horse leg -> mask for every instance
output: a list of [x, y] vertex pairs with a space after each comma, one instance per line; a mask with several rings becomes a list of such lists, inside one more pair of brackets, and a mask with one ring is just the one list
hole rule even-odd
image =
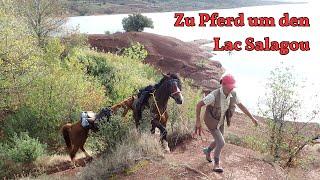
[[162, 122], [161, 120], [160, 124], [163, 126], [164, 130], [164, 131], [162, 143], [164, 147], [167, 152], [170, 152], [170, 149], [168, 145], [167, 137], [167, 133], [166, 126], [168, 118], [168, 114], [169, 113], [165, 112], [163, 117], [161, 117]]
[[156, 126], [153, 122], [152, 125], [150, 132], [151, 130], [151, 134], [155, 134], [155, 130]]
[[140, 120], [138, 116], [138, 112], [135, 110], [133, 111], [133, 115], [135, 122], [135, 123], [137, 130], [140, 124]]
[[167, 131], [165, 127], [165, 126], [162, 125], [158, 120], [154, 119], [152, 122], [152, 124], [153, 124], [158, 128], [160, 129], [160, 140], [164, 149], [166, 152], [170, 152], [170, 150], [168, 146], [167, 137]]

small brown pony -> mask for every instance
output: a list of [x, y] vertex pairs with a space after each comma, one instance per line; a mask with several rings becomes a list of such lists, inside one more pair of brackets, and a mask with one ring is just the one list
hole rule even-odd
[[77, 152], [79, 148], [82, 150], [87, 158], [91, 158], [91, 156], [85, 151], [84, 146], [85, 143], [90, 129], [95, 132], [99, 130], [98, 123], [104, 117], [108, 117], [107, 121], [111, 115], [112, 112], [110, 108], [102, 108], [102, 109], [99, 113], [95, 114], [93, 113], [92, 117], [93, 118], [88, 120], [89, 124], [88, 128], [83, 127], [81, 123], [81, 120], [73, 124], [69, 123], [65, 124], [62, 128], [62, 132], [67, 148], [70, 157], [73, 164], [75, 165], [74, 163], [74, 159]]

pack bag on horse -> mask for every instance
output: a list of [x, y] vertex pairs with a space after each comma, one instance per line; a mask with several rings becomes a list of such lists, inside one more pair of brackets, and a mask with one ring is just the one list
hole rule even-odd
[[67, 148], [70, 157], [73, 164], [74, 164], [74, 159], [77, 152], [79, 148], [82, 150], [87, 158], [91, 158], [91, 156], [85, 151], [84, 146], [85, 143], [88, 136], [89, 130], [93, 130], [91, 131], [96, 132], [99, 130], [99, 122], [103, 120], [104, 117], [107, 117], [107, 121], [109, 121], [109, 119], [112, 114], [111, 108], [102, 108], [99, 113], [95, 113], [91, 111], [85, 111], [81, 113], [80, 120], [77, 122], [73, 124], [69, 123], [65, 124], [62, 128], [62, 134], [64, 138]]
[[159, 128], [161, 135], [161, 142], [163, 147], [166, 151], [170, 151], [167, 140], [167, 133], [166, 126], [168, 118], [167, 107], [168, 101], [170, 97], [174, 99], [177, 104], [183, 104], [183, 97], [181, 91], [181, 81], [179, 77], [175, 74], [168, 73], [170, 74], [163, 74], [163, 78], [158, 83], [153, 86], [148, 86], [144, 88], [139, 91], [138, 96], [133, 103], [133, 116], [135, 120], [136, 127], [140, 126], [140, 121], [142, 117], [142, 111], [147, 107], [150, 111], [151, 116], [152, 114], [151, 125], [152, 125], [151, 132], [153, 135], [155, 132], [155, 128]]

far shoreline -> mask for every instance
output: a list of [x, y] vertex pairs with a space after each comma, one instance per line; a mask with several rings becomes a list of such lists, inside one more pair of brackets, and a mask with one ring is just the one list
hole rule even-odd
[[262, 1], [260, 2], [249, 2], [249, 4], [240, 5], [242, 4], [234, 5], [227, 4], [223, 5], [217, 5], [213, 2], [205, 4], [207, 7], [194, 7], [189, 5], [185, 5], [178, 7], [165, 7], [165, 4], [161, 4], [153, 7], [148, 4], [131, 4], [130, 3], [120, 5], [112, 3], [105, 5], [107, 7], [102, 7], [100, 4], [100, 9], [97, 7], [86, 8], [86, 12], [82, 12], [80, 8], [78, 9], [80, 12], [70, 9], [70, 17], [79, 17], [92, 16], [115, 15], [128, 14], [139, 13], [143, 14], [154, 13], [167, 13], [181, 11], [185, 12], [194, 11], [203, 11], [215, 9], [228, 9], [241, 8], [257, 6], [283, 5], [284, 4], [304, 4], [308, 2], [291, 2], [269, 1]]

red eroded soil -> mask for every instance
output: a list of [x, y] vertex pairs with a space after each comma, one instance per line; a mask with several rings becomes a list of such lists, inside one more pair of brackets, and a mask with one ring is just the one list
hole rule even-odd
[[110, 35], [89, 35], [88, 38], [89, 44], [100, 51], [116, 53], [121, 51], [122, 48], [129, 47], [131, 43], [136, 42], [142, 43], [148, 52], [148, 55], [145, 62], [150, 64], [164, 72], [170, 72], [177, 73], [186, 78], [190, 78], [194, 80], [195, 85], [211, 89], [215, 89], [217, 86], [220, 78], [224, 71], [220, 62], [208, 59], [213, 56], [195, 43], [188, 42], [184, 42], [175, 38], [142, 32], [129, 32], [125, 33], [117, 33]]

